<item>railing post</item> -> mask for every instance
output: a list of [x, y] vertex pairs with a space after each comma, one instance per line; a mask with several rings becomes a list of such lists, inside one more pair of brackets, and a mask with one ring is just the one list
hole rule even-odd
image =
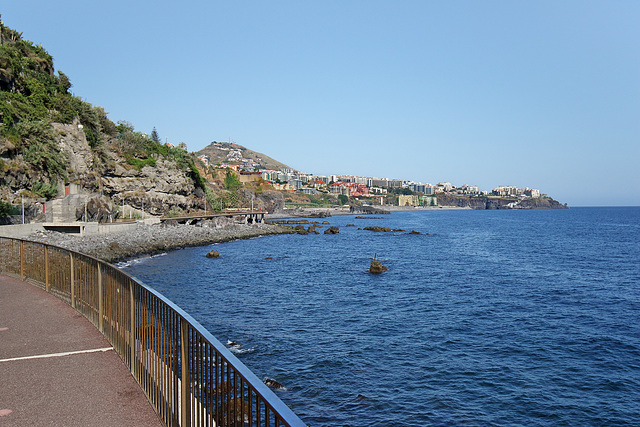
[[75, 307], [75, 278], [73, 253], [69, 251], [70, 261], [70, 282], [71, 287], [70, 289], [71, 297], [71, 305], [74, 309]]
[[101, 265], [98, 261], [97, 267], [98, 283], [98, 328], [100, 332], [104, 334], [103, 318], [104, 312], [103, 305], [102, 272]]
[[136, 324], [135, 323], [135, 311], [134, 290], [134, 286], [133, 281], [129, 280], [130, 306], [130, 349], [131, 367], [130, 365], [131, 372], [137, 380], [136, 374], [135, 341]]
[[181, 427], [189, 427], [191, 419], [190, 414], [190, 379], [189, 356], [189, 323], [182, 317], [180, 323], [181, 347], [181, 397]]
[[20, 276], [21, 280], [24, 280], [25, 279], [24, 268], [24, 243], [21, 239], [20, 244]]
[[48, 246], [46, 245], [44, 246], [45, 254], [45, 288], [47, 292], [50, 292], [50, 284], [49, 271], [50, 273], [49, 266], [49, 253]]

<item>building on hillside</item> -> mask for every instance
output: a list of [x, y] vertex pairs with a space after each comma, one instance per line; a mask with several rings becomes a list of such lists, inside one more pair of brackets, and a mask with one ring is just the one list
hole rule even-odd
[[417, 183], [413, 183], [409, 185], [408, 184], [408, 188], [415, 192], [425, 194], [433, 194], [435, 193], [434, 186], [430, 184]]
[[284, 184], [274, 183], [272, 184], [275, 190], [284, 191], [295, 191], [295, 189], [292, 185], [288, 184]]
[[533, 189], [525, 188], [524, 190], [524, 194], [527, 196], [534, 198], [539, 198], [541, 194], [539, 190], [537, 189]]
[[326, 184], [330, 183], [329, 182], [329, 178], [325, 176], [323, 176], [313, 175], [312, 177], [311, 175], [309, 181], [321, 181]]
[[419, 206], [420, 203], [417, 195], [399, 195], [398, 198], [398, 206]]
[[368, 197], [370, 194], [369, 189], [366, 185], [358, 183], [351, 183], [347, 185], [349, 190], [348, 196], [349, 195], [352, 197]]
[[349, 188], [344, 183], [337, 181], [339, 182], [333, 182], [335, 183], [329, 185], [329, 190], [332, 194], [341, 195], [349, 195]]
[[419, 196], [419, 199], [421, 206], [436, 206], [438, 205], [437, 201], [437, 197], [434, 195], [426, 195], [424, 196]]
[[434, 196], [405, 195], [404, 195], [398, 195], [398, 206], [412, 206], [416, 207], [421, 206], [437, 206], [437, 198]]
[[452, 190], [454, 186], [449, 182], [442, 182], [438, 183], [437, 187], [441, 187], [443, 190], [443, 192], [448, 192]]
[[389, 184], [389, 180], [385, 178], [381, 179], [376, 177], [370, 179], [368, 183], [368, 187], [375, 187], [388, 188]]
[[239, 174], [239, 180], [244, 184], [252, 182], [256, 182], [260, 181], [261, 178], [262, 180], [262, 176], [260, 172], [253, 172], [241, 171]]
[[388, 191], [386, 188], [374, 187], [368, 187], [371, 194], [381, 195], [385, 195], [389, 192]]
[[474, 195], [481, 194], [479, 187], [471, 185], [463, 184], [460, 188], [462, 194], [470, 195]]
[[305, 187], [300, 190], [305, 194], [310, 195], [315, 195], [319, 194], [318, 190], [315, 188]]
[[292, 186], [295, 190], [299, 190], [302, 189], [304, 184], [302, 180], [298, 179], [292, 179], [287, 182], [287, 183]]

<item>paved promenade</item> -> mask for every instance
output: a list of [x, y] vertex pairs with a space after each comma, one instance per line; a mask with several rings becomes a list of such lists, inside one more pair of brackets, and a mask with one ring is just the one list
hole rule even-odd
[[90, 322], [64, 302], [36, 287], [0, 273], [0, 427], [27, 426], [158, 426], [162, 425], [138, 384], [105, 338]]

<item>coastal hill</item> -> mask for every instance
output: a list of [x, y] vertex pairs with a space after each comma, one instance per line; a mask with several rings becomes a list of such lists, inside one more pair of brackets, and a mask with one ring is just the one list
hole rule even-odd
[[201, 158], [204, 155], [209, 165], [219, 165], [227, 163], [235, 164], [239, 163], [249, 167], [261, 169], [281, 170], [288, 169], [293, 169], [288, 166], [264, 154], [253, 151], [243, 146], [234, 143], [213, 141], [211, 144], [197, 152], [196, 155]]
[[[55, 70], [52, 56], [41, 46], [24, 39], [21, 33], [5, 26], [0, 19], [0, 223], [15, 221], [24, 204], [26, 219], [38, 221], [111, 221], [120, 218], [140, 218], [148, 214], [170, 216], [252, 206], [270, 212], [280, 211], [287, 205], [295, 207], [331, 207], [339, 204], [364, 205], [371, 203], [368, 193], [354, 183], [333, 183], [315, 180], [307, 188], [294, 187], [294, 183], [308, 183], [310, 177], [268, 156], [234, 143], [215, 141], [195, 154], [187, 152], [185, 143], [163, 144], [155, 128], [149, 134], [135, 130], [133, 125], [127, 121], [112, 122], [103, 108], [89, 103], [70, 92], [71, 80], [63, 73]], [[478, 209], [521, 208], [555, 208], [563, 206], [548, 197], [522, 200], [505, 197], [467, 197], [438, 193], [437, 204], [441, 206], [457, 206]], [[400, 194], [421, 194], [395, 184], [374, 200], [376, 204], [398, 205]]]
[[[70, 92], [71, 80], [63, 73], [55, 70], [52, 56], [41, 46], [23, 38], [21, 33], [0, 23], [0, 220], [18, 214], [22, 203], [28, 220], [51, 221], [52, 209], [64, 211], [68, 220], [80, 219], [87, 212], [87, 220], [106, 221], [124, 217], [138, 218], [150, 213], [154, 215], [175, 215], [204, 209], [206, 201], [212, 210], [236, 205], [252, 198], [235, 185], [224, 182], [225, 174], [212, 175], [207, 167], [196, 159], [196, 155], [187, 152], [183, 143], [163, 144], [155, 128], [148, 134], [135, 130], [133, 124], [123, 121], [113, 124], [102, 107], [94, 106]], [[270, 209], [284, 203], [280, 194], [272, 194], [267, 187], [255, 199], [256, 206]], [[281, 164], [266, 156], [243, 149], [243, 155], [276, 166]]]

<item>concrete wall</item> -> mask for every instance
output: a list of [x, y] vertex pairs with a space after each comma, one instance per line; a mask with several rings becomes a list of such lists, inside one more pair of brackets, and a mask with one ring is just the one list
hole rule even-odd
[[39, 223], [22, 224], [14, 225], [6, 225], [0, 226], [0, 237], [24, 238], [33, 233], [40, 231], [45, 231], [45, 226], [60, 227], [67, 227], [77, 230], [79, 226], [82, 235], [88, 236], [124, 232], [133, 230], [141, 223], [149, 225], [159, 223], [159, 218], [148, 218], [141, 221], [126, 223], [100, 224], [95, 222], [84, 223], [80, 222]]
[[22, 238], [39, 231], [44, 231], [43, 224], [41, 223], [34, 223], [32, 224], [28, 224], [6, 225], [0, 226], [0, 236], [3, 237]]

